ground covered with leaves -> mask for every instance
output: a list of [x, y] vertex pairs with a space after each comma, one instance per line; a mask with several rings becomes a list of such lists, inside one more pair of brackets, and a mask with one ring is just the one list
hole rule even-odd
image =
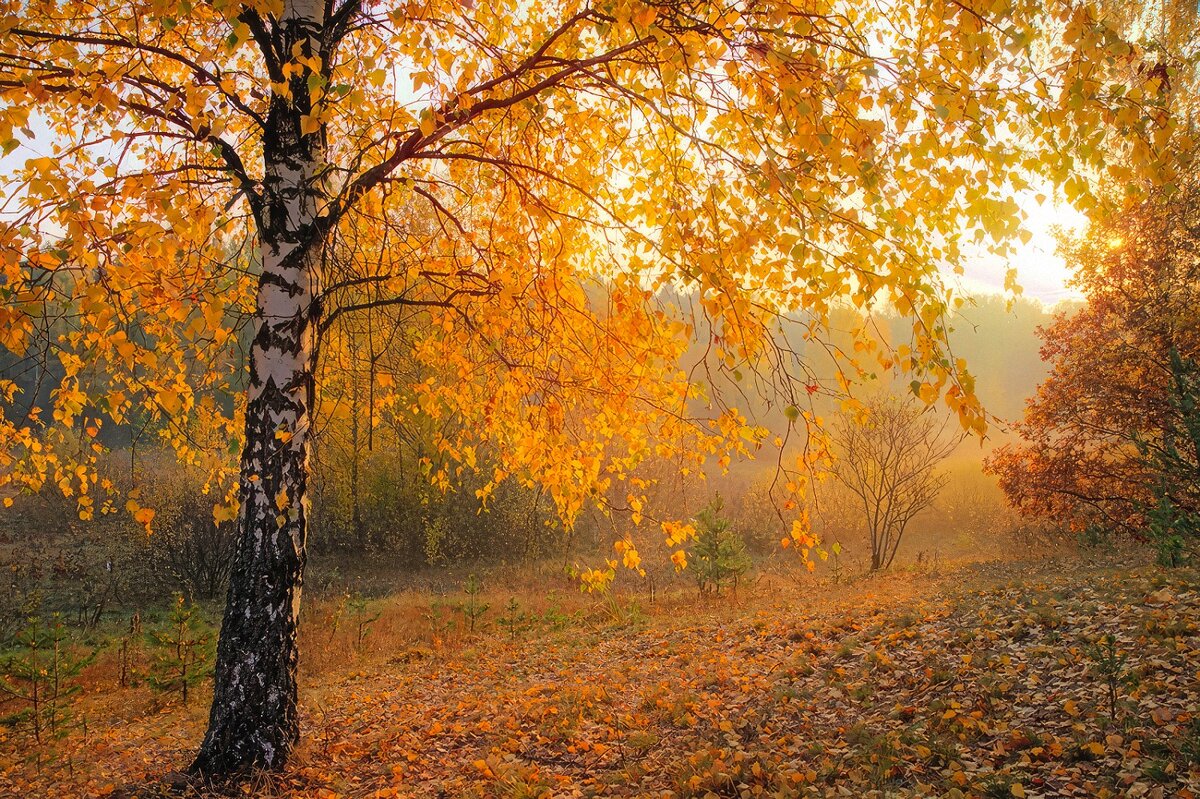
[[[286, 797], [514, 797], [659, 796], [690, 797], [1200, 797], [1200, 577], [1196, 572], [1100, 567], [1067, 561], [966, 567], [923, 576], [894, 576], [834, 587], [777, 578], [741, 600], [707, 609], [681, 600], [643, 617], [614, 607], [609, 622], [600, 616], [547, 630], [497, 628], [448, 649], [414, 646], [305, 687], [305, 741], [286, 773], [240, 784], [234, 793]], [[184, 767], [203, 730], [203, 708], [167, 708], [155, 714], [122, 714], [120, 698], [95, 699], [88, 730], [60, 744], [54, 760], [37, 769], [14, 736], [0, 740], [0, 796], [160, 796], [162, 774]], [[187, 788], [184, 795], [199, 796], [213, 791]]]

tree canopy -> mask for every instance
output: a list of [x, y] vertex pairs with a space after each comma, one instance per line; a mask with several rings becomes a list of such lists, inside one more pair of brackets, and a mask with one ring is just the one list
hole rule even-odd
[[[264, 213], [263, 147], [270, 103], [286, 103], [300, 132], [322, 147], [320, 225], [351, 241], [360, 258], [326, 275], [320, 294], [326, 327], [359, 306], [393, 303], [428, 307], [433, 320], [421, 337], [438, 363], [461, 358], [460, 378], [427, 390], [427, 410], [443, 404], [475, 415], [479, 389], [507, 406], [481, 416], [509, 426], [532, 412], [538, 423], [497, 436], [545, 435], [560, 404], [541, 401], [549, 375], [560, 392], [581, 376], [555, 373], [584, 364], [583, 382], [612, 385], [598, 339], [609, 338], [616, 362], [645, 364], [643, 408], [686, 389], [663, 389], [687, 322], [646, 306], [661, 285], [688, 286], [713, 324], [718, 359], [731, 367], [763, 358], [773, 314], [802, 314], [818, 329], [836, 303], [891, 300], [914, 316], [914, 346], [905, 361], [939, 391], [961, 370], [942, 356], [946, 302], [935, 269], [959, 263], [972, 227], [996, 240], [1017, 231], [1021, 211], [1009, 196], [1043, 174], [1066, 179], [1068, 164], [1100, 154], [1104, 139], [1126, 134], [1140, 158], [1109, 161], [1113, 174], [1149, 164], [1148, 153], [1170, 128], [1143, 111], [1162, 87], [1157, 77], [1112, 89], [1105, 80], [1135, 67], [1141, 54], [1083, 6], [903, 4], [886, 12], [832, 5], [540, 4], [535, 8], [448, 3], [320, 10], [322, 26], [284, 53], [271, 35], [285, 9], [271, 4], [118, 4], [102, 7], [34, 3], [14, 6], [5, 21], [0, 138], [8, 150], [44, 124], [54, 153], [30, 160], [9, 184], [4, 244], [6, 346], [26, 352], [46, 316], [70, 318], [43, 343], [67, 370], [50, 409], [20, 415], [9, 437], [32, 447], [30, 421], [120, 420], [136, 405], [174, 420], [209, 411], [206, 391], [238, 383], [237, 330], [253, 312], [258, 269], [252, 241]], [[203, 456], [176, 423], [172, 441], [186, 458]], [[598, 304], [585, 290], [599, 281], [616, 292]], [[538, 443], [545, 452], [561, 452], [562, 438]], [[1048, 50], [1043, 27], [1063, 31]], [[603, 394], [636, 397], [632, 384]], [[1082, 179], [1072, 174], [1067, 191], [1082, 193]], [[951, 390], [965, 416], [974, 410]]]

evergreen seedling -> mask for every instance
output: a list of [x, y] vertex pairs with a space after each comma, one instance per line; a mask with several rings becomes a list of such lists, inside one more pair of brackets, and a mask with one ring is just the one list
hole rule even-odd
[[477, 620], [486, 613], [490, 605], [480, 600], [483, 589], [483, 584], [476, 575], [472, 573], [468, 576], [463, 589], [467, 597], [466, 601], [458, 605], [458, 611], [467, 619], [469, 631], [474, 634]]
[[751, 567], [751, 561], [746, 549], [746, 544], [740, 535], [732, 529], [730, 522], [721, 516], [723, 501], [719, 495], [696, 517], [696, 543], [689, 560], [692, 565], [701, 594], [710, 593], [718, 596], [724, 586], [731, 585], [735, 587], [738, 580]]
[[41, 746], [68, 734], [71, 721], [70, 705], [81, 690], [77, 678], [82, 670], [94, 660], [95, 652], [80, 656], [71, 648], [67, 629], [58, 613], [45, 621], [31, 617], [14, 638], [15, 650], [0, 662], [0, 707], [10, 711], [0, 717], [0, 724], [26, 729], [38, 749], [40, 759]]
[[503, 626], [507, 627], [510, 634], [510, 639], [515, 639], [517, 628], [524, 614], [518, 616], [518, 604], [516, 598], [511, 596], [505, 606], [505, 615], [501, 616], [499, 621]]
[[381, 616], [381, 612], [377, 611], [372, 614], [368, 612], [368, 600], [361, 594], [356, 592], [348, 597], [347, 602], [351, 617], [355, 625], [355, 648], [357, 652], [361, 652], [374, 624]]
[[150, 632], [148, 636], [152, 659], [147, 678], [148, 684], [156, 690], [165, 693], [178, 693], [186, 706], [193, 687], [211, 675], [213, 634], [196, 607], [177, 593], [170, 614], [162, 626]]

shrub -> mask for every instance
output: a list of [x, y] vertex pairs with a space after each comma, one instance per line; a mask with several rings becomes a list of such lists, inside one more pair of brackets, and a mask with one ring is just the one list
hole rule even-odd
[[1174, 502], [1166, 491], [1155, 489], [1158, 496], [1158, 503], [1147, 512], [1147, 535], [1155, 550], [1156, 561], [1160, 566], [1173, 567], [1184, 565], [1187, 559], [1189, 543], [1200, 537], [1200, 517], [1181, 508]]
[[18, 634], [31, 616], [37, 612], [42, 603], [42, 591], [40, 587], [40, 576], [36, 563], [23, 563], [7, 559], [0, 560], [3, 580], [0, 584], [0, 647], [4, 646]]
[[1158, 564], [1170, 567], [1183, 565], [1189, 559], [1200, 535], [1200, 492], [1195, 484], [1200, 470], [1200, 369], [1194, 361], [1183, 357], [1173, 346], [1170, 350], [1171, 383], [1168, 398], [1173, 415], [1161, 434], [1161, 441], [1156, 443], [1142, 437], [1135, 437], [1135, 443], [1155, 474], [1151, 491], [1155, 503], [1141, 506], [1146, 519], [1146, 533], [1155, 548]]
[[146, 538], [141, 530], [132, 533], [144, 541], [148, 567], [153, 572], [148, 576], [153, 582], [159, 596], [168, 597], [177, 592], [204, 600], [223, 598], [230, 574], [237, 541], [236, 523], [231, 520], [218, 524], [214, 519], [213, 508], [220, 498], [204, 490], [203, 475], [193, 469], [170, 465], [160, 470], [161, 478], [146, 491], [147, 503], [156, 509], [153, 534]]

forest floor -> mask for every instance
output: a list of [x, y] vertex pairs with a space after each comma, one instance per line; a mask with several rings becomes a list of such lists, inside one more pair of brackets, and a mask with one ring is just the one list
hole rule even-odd
[[[703, 607], [694, 597], [664, 601], [642, 613], [616, 604], [554, 627], [495, 624], [483, 634], [364, 656], [350, 668], [307, 677], [302, 691], [304, 739], [286, 772], [241, 783], [233, 795], [280, 797], [527, 797], [624, 796], [727, 797], [1200, 797], [1200, 573], [1060, 559], [948, 567], [934, 574], [885, 576], [834, 586], [772, 578], [742, 598]], [[72, 734], [37, 766], [27, 743], [0, 730], [0, 797], [163, 796], [162, 776], [186, 765], [204, 730], [204, 702], [137, 711], [129, 689], [85, 696], [88, 730]], [[182, 796], [209, 796], [213, 791], [187, 787]]]

